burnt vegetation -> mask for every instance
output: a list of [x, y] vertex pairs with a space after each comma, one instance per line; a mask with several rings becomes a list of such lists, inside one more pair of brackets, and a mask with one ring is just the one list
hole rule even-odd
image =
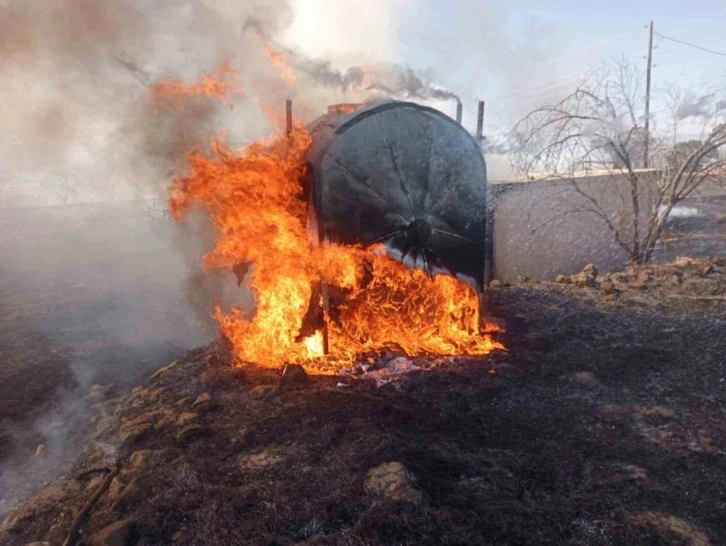
[[655, 281], [635, 289], [640, 300], [604, 301], [593, 288], [535, 283], [494, 291], [495, 305], [508, 318], [507, 351], [481, 357], [456, 358], [435, 372], [420, 372], [377, 389], [370, 380], [350, 381], [292, 373], [281, 382], [279, 372], [229, 366], [228, 346], [221, 342], [192, 353], [161, 370], [130, 394], [97, 404], [92, 438], [70, 474], [50, 488], [57, 493], [33, 498], [6, 518], [0, 543], [12, 545], [41, 540], [62, 544], [79, 511], [102, 485], [105, 472], [119, 466], [119, 472], [94, 507], [78, 536], [80, 543], [103, 544], [113, 530], [129, 544], [609, 544], [697, 545], [720, 544], [726, 537], [723, 514], [726, 486], [723, 355], [726, 351], [723, 311], [714, 301], [661, 300]]

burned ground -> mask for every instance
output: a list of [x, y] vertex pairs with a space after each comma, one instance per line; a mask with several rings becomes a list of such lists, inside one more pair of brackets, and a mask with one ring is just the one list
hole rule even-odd
[[535, 284], [496, 290], [493, 298], [508, 327], [505, 342], [509, 350], [482, 359], [458, 358], [433, 371], [415, 373], [379, 388], [367, 380], [339, 382], [340, 378], [280, 379], [278, 372], [229, 368], [220, 343], [191, 353], [128, 395], [96, 405], [92, 438], [70, 474], [8, 516], [0, 543], [16, 545], [38, 540], [62, 544], [76, 513], [100, 485], [103, 475], [83, 471], [118, 464], [121, 470], [82, 527], [82, 539], [115, 523], [132, 544], [678, 544], [702, 546], [726, 542], [726, 372], [723, 366], [726, 343], [723, 302], [683, 300], [664, 306], [641, 288], [637, 300], [604, 301], [595, 289]]

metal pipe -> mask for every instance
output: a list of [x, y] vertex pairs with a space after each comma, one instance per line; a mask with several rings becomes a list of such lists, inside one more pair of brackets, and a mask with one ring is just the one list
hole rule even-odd
[[291, 137], [293, 124], [292, 111], [292, 102], [289, 98], [286, 101], [286, 135], [289, 140]]
[[480, 100], [478, 104], [477, 125], [476, 137], [478, 142], [480, 143], [484, 140], [483, 131], [484, 116], [485, 106], [485, 101]]

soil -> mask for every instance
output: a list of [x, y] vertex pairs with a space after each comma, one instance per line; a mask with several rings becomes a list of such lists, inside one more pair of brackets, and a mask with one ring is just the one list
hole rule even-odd
[[[36, 540], [61, 545], [75, 515], [101, 485], [105, 473], [118, 464], [120, 471], [81, 527], [80, 539], [99, 544], [113, 534], [127, 544], [442, 544], [705, 545], [726, 543], [726, 369], [726, 303], [718, 299], [664, 298], [679, 291], [650, 281], [633, 290], [618, 290], [614, 298], [596, 288], [540, 282], [493, 290], [494, 308], [508, 331], [501, 339], [508, 349], [480, 358], [454, 358], [432, 371], [413, 372], [378, 389], [373, 380], [292, 375], [281, 382], [280, 371], [230, 367], [224, 342], [191, 352], [126, 395], [94, 405], [89, 441], [67, 476], [9, 514], [1, 529], [0, 544], [23, 545]], [[720, 275], [709, 280], [721, 287]]]

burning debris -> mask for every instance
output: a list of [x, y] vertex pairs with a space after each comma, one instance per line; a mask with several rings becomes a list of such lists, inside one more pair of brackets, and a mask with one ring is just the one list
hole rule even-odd
[[[466, 354], [483, 355], [502, 347], [491, 335], [497, 328], [481, 321], [478, 290], [453, 276], [454, 272], [472, 277], [479, 290], [484, 266], [480, 258], [483, 239], [486, 181], [483, 161], [474, 140], [457, 124], [432, 110], [405, 103], [390, 103], [362, 109], [344, 116], [336, 109], [309, 129], [296, 123], [288, 137], [279, 134], [234, 152], [218, 138], [213, 141], [211, 156], [194, 149], [189, 156], [190, 174], [174, 181], [169, 205], [179, 221], [190, 208], [200, 207], [210, 214], [218, 233], [217, 246], [205, 256], [204, 267], [230, 269], [255, 297], [256, 307], [253, 317], [236, 307], [226, 312], [218, 306], [215, 314], [222, 334], [232, 342], [237, 363], [274, 367], [296, 362], [312, 374], [333, 374], [354, 363], [359, 355], [392, 347], [405, 356]], [[426, 269], [411, 268], [392, 258], [387, 249], [395, 251]]]

